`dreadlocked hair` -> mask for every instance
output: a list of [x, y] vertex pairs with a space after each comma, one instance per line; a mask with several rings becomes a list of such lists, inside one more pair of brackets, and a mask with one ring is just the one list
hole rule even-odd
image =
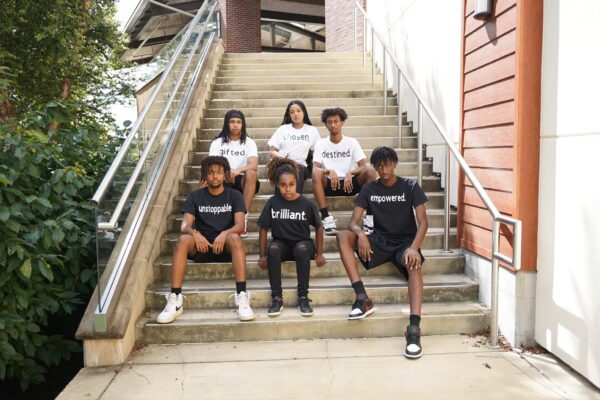
[[398, 158], [396, 152], [392, 148], [384, 146], [379, 146], [374, 149], [370, 157], [370, 162], [373, 167], [376, 167], [390, 163], [398, 163]]
[[242, 124], [240, 142], [242, 144], [244, 144], [248, 135], [247, 134], [245, 116], [243, 112], [235, 109], [231, 109], [226, 113], [224, 117], [224, 121], [222, 129], [216, 139], [221, 139], [222, 143], [228, 143], [230, 131], [229, 124], [231, 118], [239, 118], [242, 120]]
[[292, 174], [296, 178], [298, 175], [298, 167], [297, 163], [293, 160], [286, 158], [273, 158], [267, 165], [267, 177], [270, 183], [274, 186], [278, 183], [281, 176], [287, 173]]
[[208, 171], [209, 173], [210, 166], [215, 165], [222, 166], [224, 171], [225, 175], [228, 175], [230, 171], [230, 166], [227, 158], [220, 156], [207, 156], [202, 160], [201, 165], [201, 181], [207, 181]]
[[321, 116], [321, 120], [324, 124], [326, 122], [327, 118], [337, 115], [343, 123], [348, 117], [348, 116], [345, 110], [341, 108], [337, 107], [335, 108], [328, 108], [323, 110]]
[[298, 100], [292, 100], [287, 106], [284, 116], [283, 120], [282, 125], [290, 124], [292, 123], [290, 115], [290, 108], [294, 105], [298, 105], [301, 109], [304, 115], [303, 119], [303, 123], [309, 125], [313, 125], [310, 120], [305, 104], [302, 101]]

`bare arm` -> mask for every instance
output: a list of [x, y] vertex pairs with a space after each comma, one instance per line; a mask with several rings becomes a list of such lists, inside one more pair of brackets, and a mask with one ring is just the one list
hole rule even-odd
[[246, 167], [241, 168], [234, 171], [238, 174], [243, 173], [247, 171], [252, 170], [256, 172], [257, 172], [258, 166], [258, 157], [252, 156], [254, 157], [249, 157], [248, 160]]
[[411, 246], [414, 250], [418, 250], [420, 248], [423, 241], [426, 235], [428, 228], [428, 222], [425, 204], [422, 204], [415, 208], [418, 226], [418, 230]]
[[188, 234], [192, 235], [194, 231], [194, 223], [195, 219], [194, 215], [188, 213], [184, 213], [180, 231], [181, 234]]
[[360, 173], [367, 169], [367, 167], [366, 160], [364, 159], [360, 160], [359, 160], [357, 164], [358, 164], [357, 168], [354, 169], [349, 172], [349, 174], [356, 176], [360, 175]]
[[278, 148], [274, 146], [270, 146], [269, 153], [270, 158], [273, 159], [281, 157], [282, 156], [278, 153], [279, 151], [279, 149]]

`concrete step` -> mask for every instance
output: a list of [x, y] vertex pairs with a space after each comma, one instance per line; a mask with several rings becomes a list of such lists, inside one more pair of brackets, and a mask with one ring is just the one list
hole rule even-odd
[[[357, 139], [361, 145], [362, 148], [374, 148], [378, 146], [386, 146], [394, 148], [398, 148], [399, 140], [397, 135], [394, 137], [383, 137], [379, 136], [367, 137], [358, 137]], [[210, 138], [194, 140], [194, 151], [201, 152], [205, 152], [209, 151], [210, 143], [216, 135]], [[402, 137], [402, 148], [407, 149], [412, 149], [416, 148], [417, 142], [417, 137]], [[259, 151], [268, 151], [269, 149], [267, 138], [253, 138], [257, 145]]]
[[[254, 322], [240, 323], [233, 309], [217, 310], [186, 309], [177, 320], [170, 324], [156, 324], [157, 311], [150, 311], [139, 321], [137, 338], [148, 344], [169, 343], [202, 343], [209, 342], [282, 340], [379, 337], [403, 337], [410, 312], [408, 304], [376, 304], [377, 310], [371, 316], [359, 321], [350, 321], [346, 319], [350, 308], [350, 303], [344, 305], [315, 307], [315, 316], [310, 318], [302, 317], [295, 307], [286, 307], [278, 318], [268, 318], [264, 309], [253, 309], [258, 316]], [[424, 303], [421, 325], [422, 335], [462, 334], [479, 332], [489, 327], [489, 313], [476, 302], [456, 302]]]
[[[343, 53], [319, 52], [262, 52], [260, 53], [226, 53], [224, 56], [224, 60], [244, 59], [268, 59], [299, 58], [311, 56], [311, 57], [332, 58], [340, 59], [360, 57], [363, 57], [363, 52], [345, 52]], [[369, 53], [366, 54], [368, 57]]]
[[[373, 116], [349, 115], [349, 118], [345, 121], [343, 131], [350, 127], [359, 128], [367, 128], [373, 126], [378, 128], [383, 127], [390, 127], [395, 129], [395, 134], [398, 135], [398, 118], [396, 114], [385, 116], [381, 115]], [[283, 116], [267, 117], [246, 117], [246, 125], [248, 129], [266, 128], [271, 129], [271, 134], [282, 124]], [[212, 118], [204, 118], [201, 123], [202, 128], [207, 129], [216, 129], [220, 132], [223, 125], [223, 119], [225, 114]], [[326, 135], [328, 134], [324, 124], [320, 119], [320, 113], [310, 120], [314, 127], [321, 128], [320, 133]], [[406, 124], [403, 128], [403, 135], [408, 136], [412, 134], [412, 126]], [[350, 132], [346, 133], [351, 136]]]
[[[270, 82], [266, 83], [229, 83], [223, 84], [219, 83], [212, 85], [212, 90], [220, 92], [233, 91], [283, 91], [292, 90], [297, 91], [320, 90], [328, 90], [332, 89], [331, 83], [315, 83], [308, 81], [310, 82], [293, 83], [295, 82], [274, 83]], [[370, 83], [344, 83], [343, 88], [347, 90], [353, 90], [357, 91], [366, 90], [376, 90], [383, 91], [383, 83], [376, 83], [373, 85]]]
[[[417, 162], [399, 162], [395, 170], [397, 175], [402, 176], [417, 176]], [[197, 165], [185, 165], [184, 179], [189, 180], [195, 180], [200, 179], [201, 167]], [[432, 174], [433, 162], [425, 161], [422, 166], [423, 176], [431, 176]], [[266, 179], [266, 165], [263, 164], [258, 166], [258, 173], [259, 179]]]
[[[220, 67], [221, 68], [234, 65], [267, 65], [282, 68], [291, 64], [295, 66], [302, 66], [308, 64], [321, 64], [326, 63], [326, 65], [338, 64], [349, 65], [358, 64], [362, 67], [363, 60], [362, 55], [358, 55], [347, 57], [337, 57], [327, 53], [321, 55], [313, 54], [308, 54], [304, 56], [299, 55], [284, 57], [272, 57], [234, 58], [224, 57]], [[371, 66], [371, 57], [365, 57], [365, 64]]]
[[[340, 65], [332, 64], [326, 68], [314, 69], [303, 69], [295, 65], [291, 65], [287, 68], [265, 70], [265, 69], [250, 68], [244, 69], [222, 69], [217, 72], [216, 78], [231, 77], [240, 77], [244, 76], [248, 77], [277, 76], [301, 76], [311, 80], [312, 77], [327, 76], [362, 75], [372, 77], [371, 65], [367, 63], [363, 69], [362, 64]], [[375, 70], [375, 77], [382, 77], [378, 70]]]
[[[429, 228], [442, 228], [444, 225], [444, 214], [443, 209], [427, 209]], [[337, 220], [338, 227], [345, 227], [349, 225], [352, 212], [350, 211], [337, 211], [331, 213]], [[170, 216], [168, 220], [168, 232], [172, 233], [176, 233], [180, 231], [182, 219], [181, 214], [177, 213]], [[257, 221], [259, 214], [250, 214], [248, 218], [248, 227], [249, 231], [254, 232], [258, 231], [258, 226]], [[450, 227], [456, 227], [456, 212], [451, 211]]]
[[[355, 74], [343, 73], [333, 73], [329, 75], [311, 75], [308, 73], [293, 75], [292, 74], [284, 75], [238, 76], [234, 74], [227, 76], [216, 76], [216, 84], [239, 84], [262, 83], [269, 83], [278, 84], [298, 82], [325, 83], [331, 84], [333, 81], [337, 84], [360, 83], [365, 83], [372, 84], [372, 77], [370, 73], [359, 73]], [[384, 81], [382, 75], [375, 75], [375, 82], [380, 84]]]
[[[410, 161], [417, 162], [417, 149], [395, 149], [400, 162], [405, 162]], [[193, 164], [199, 165], [204, 158], [208, 156], [208, 152], [190, 152], [189, 157], [190, 163]], [[270, 160], [270, 156], [268, 151], [259, 151], [258, 158], [259, 156], [259, 164], [266, 165]], [[362, 149], [365, 153], [368, 161], [372, 153], [372, 149]], [[425, 160], [425, 151], [423, 151], [423, 156]]]
[[[368, 90], [370, 89], [360, 90], [332, 89], [326, 89], [324, 90], [275, 90], [253, 91], [212, 91], [212, 99], [287, 99], [289, 103], [289, 99], [319, 98], [336, 98], [340, 97], [359, 98], [381, 98], [381, 102], [383, 102], [382, 90]], [[388, 90], [388, 96], [393, 96], [392, 90]]]
[[[423, 250], [426, 261], [423, 265], [423, 274], [459, 274], [464, 272], [464, 256], [457, 250], [447, 253], [437, 250]], [[196, 280], [204, 281], [225, 280], [230, 280], [234, 279], [231, 263], [217, 263], [203, 264], [188, 262], [185, 274], [185, 281]], [[346, 272], [341, 261], [339, 253], [328, 253], [324, 255], [328, 261], [325, 266], [318, 268], [314, 262], [311, 263], [311, 278], [335, 277], [347, 277]], [[167, 283], [171, 281], [171, 256], [163, 256], [154, 265], [155, 282]], [[268, 279], [267, 272], [258, 267], [258, 254], [247, 256], [247, 280], [262, 279]], [[370, 270], [360, 269], [361, 276], [381, 276], [398, 275], [398, 271], [392, 263], [389, 262]], [[282, 278], [296, 278], [296, 266], [294, 261], [282, 262]]]
[[[422, 187], [425, 192], [434, 192], [441, 191], [441, 181], [440, 177], [434, 176], [423, 176]], [[193, 180], [183, 180], [179, 182], [179, 193], [182, 195], [186, 195], [191, 192], [200, 188], [199, 180], [195, 179]], [[260, 189], [257, 195], [274, 195], [274, 189], [266, 179], [260, 179]], [[313, 193], [312, 181], [309, 177], [304, 184], [304, 193], [307, 194]], [[119, 187], [124, 187], [126, 184], [125, 180]], [[416, 179], [416, 177], [407, 177], [412, 179]]]
[[[352, 124], [349, 118], [348, 125], [343, 127], [343, 134], [355, 138], [360, 142], [362, 138], [379, 137], [384, 137], [399, 138], [398, 129], [397, 125], [392, 124], [385, 126], [357, 126]], [[281, 125], [281, 120], [279, 124], [273, 124], [269, 127], [255, 127], [247, 122], [247, 132], [250, 137], [254, 139], [270, 139], [273, 135], [276, 129]], [[201, 128], [197, 129], [197, 139], [211, 139], [217, 137], [221, 131], [223, 123], [223, 119], [213, 119], [215, 127], [220, 122], [221, 127], [207, 128]], [[412, 127], [405, 125], [402, 129], [402, 136], [408, 138], [417, 138], [412, 133]], [[319, 134], [322, 138], [327, 137], [329, 134], [326, 128], [320, 123], [315, 126]], [[388, 117], [380, 117], [383, 118], [390, 118]]]
[[340, 63], [330, 63], [329, 60], [311, 60], [314, 62], [291, 62], [283, 64], [282, 63], [264, 62], [244, 63], [246, 64], [237, 63], [233, 64], [229, 63], [220, 64], [219, 71], [260, 70], [266, 71], [277, 70], [285, 70], [291, 64], [295, 70], [301, 70], [306, 71], [313, 70], [330, 69], [334, 68], [339, 69], [351, 69], [356, 70], [371, 71], [371, 67], [370, 63], [366, 63], [363, 69], [362, 59], [357, 59], [348, 62]]
[[[430, 274], [423, 276], [423, 302], [477, 301], [478, 284], [464, 274]], [[218, 281], [190, 281], [184, 282], [182, 290], [185, 296], [184, 301], [184, 308], [200, 308], [219, 309], [233, 307], [235, 301], [231, 296], [235, 289], [235, 284], [233, 280], [220, 280]], [[348, 305], [348, 311], [356, 296], [347, 277], [311, 278], [309, 296], [312, 300], [312, 306], [331, 305]], [[374, 303], [383, 304], [408, 303], [407, 281], [400, 274], [391, 276], [364, 276], [363, 281], [368, 293]], [[248, 290], [251, 294], [251, 307], [264, 308], [269, 307], [271, 300], [271, 291], [268, 279], [247, 280]], [[154, 310], [161, 310], [165, 304], [165, 296], [170, 290], [170, 282], [156, 284], [150, 289], [146, 291], [146, 308]], [[296, 278], [282, 279], [284, 305], [290, 307], [296, 306], [296, 292], [297, 282]]]
[[[279, 124], [281, 124], [287, 103], [281, 107], [257, 108], [242, 108], [246, 118], [265, 117], [270, 117], [279, 118]], [[356, 106], [344, 107], [345, 111], [351, 116], [361, 115], [364, 116], [376, 115], [383, 116], [383, 109], [382, 104], [374, 106]], [[325, 107], [313, 107], [307, 106], [307, 111], [312, 121], [314, 119], [313, 124], [320, 120], [321, 113]], [[229, 108], [212, 108], [207, 111], [206, 117], [211, 118], [223, 118], [226, 112], [229, 111]], [[390, 106], [387, 110], [388, 116], [397, 116], [397, 106]]]
[[[429, 228], [422, 245], [422, 249], [439, 249], [443, 247], [443, 230], [440, 228]], [[175, 245], [179, 237], [179, 233], [171, 233], [164, 236], [163, 237], [160, 242], [161, 246], [161, 254], [166, 255], [172, 254]], [[249, 236], [243, 240], [247, 254], [259, 254], [258, 241], [258, 232], [249, 231]], [[324, 248], [324, 252], [339, 252], [335, 236], [325, 236], [323, 248]], [[451, 227], [449, 241], [452, 248], [456, 248], [456, 229]], [[343, 229], [346, 227], [338, 225], [338, 229]], [[314, 232], [312, 232], [310, 236], [314, 238]]]
[[[283, 111], [292, 98], [286, 97], [282, 98], [264, 99], [220, 99], [214, 98], [208, 102], [208, 109], [221, 108], [229, 109], [234, 108], [246, 110], [253, 108], [276, 107]], [[357, 98], [353, 97], [323, 98], [318, 98], [311, 96], [306, 96], [301, 98], [307, 107], [341, 107], [345, 108], [363, 106], [380, 107], [383, 111], [383, 98]], [[388, 97], [388, 106], [397, 106], [397, 101], [396, 97]]]

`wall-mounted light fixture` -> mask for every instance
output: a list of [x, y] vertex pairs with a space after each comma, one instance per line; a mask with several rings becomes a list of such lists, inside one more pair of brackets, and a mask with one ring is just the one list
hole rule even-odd
[[475, 0], [475, 8], [473, 18], [480, 20], [485, 20], [490, 18], [493, 14], [493, 0]]

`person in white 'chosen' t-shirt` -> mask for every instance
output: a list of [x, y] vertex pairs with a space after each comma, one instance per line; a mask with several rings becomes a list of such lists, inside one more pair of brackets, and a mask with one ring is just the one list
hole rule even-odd
[[[231, 169], [230, 175], [226, 179], [225, 185], [242, 192], [246, 210], [250, 210], [251, 203], [255, 195], [260, 190], [260, 184], [258, 180], [258, 153], [256, 143], [247, 135], [245, 117], [241, 111], [237, 110], [230, 110], [225, 114], [223, 127], [220, 133], [211, 143], [209, 150], [209, 156], [221, 156], [227, 158]], [[240, 235], [242, 238], [248, 236], [247, 229], [247, 213], [246, 215], [246, 223], [244, 231]]]
[[[360, 145], [356, 139], [342, 135], [342, 129], [344, 122], [348, 117], [346, 112], [340, 108], [331, 108], [323, 110], [321, 118], [330, 134], [327, 138], [320, 139], [315, 146], [313, 158], [313, 165], [312, 178], [314, 195], [322, 217], [325, 234], [330, 235], [335, 235], [337, 230], [335, 217], [329, 215], [327, 205], [326, 196], [353, 196], [360, 192], [361, 188], [367, 183], [377, 179], [376, 171], [366, 165], [366, 156]], [[371, 230], [370, 225], [366, 222], [370, 217], [366, 217], [364, 225], [364, 230]], [[353, 168], [356, 163], [357, 167]]]
[[293, 100], [288, 105], [285, 112], [282, 125], [278, 128], [268, 142], [270, 149], [270, 155], [272, 159], [280, 157], [294, 160], [298, 164], [299, 172], [296, 188], [297, 193], [302, 194], [303, 190], [304, 182], [310, 175], [307, 166], [307, 158], [311, 150], [313, 150], [316, 143], [320, 138], [318, 131], [312, 124], [309, 117], [305, 106], [303, 102], [299, 100]]

